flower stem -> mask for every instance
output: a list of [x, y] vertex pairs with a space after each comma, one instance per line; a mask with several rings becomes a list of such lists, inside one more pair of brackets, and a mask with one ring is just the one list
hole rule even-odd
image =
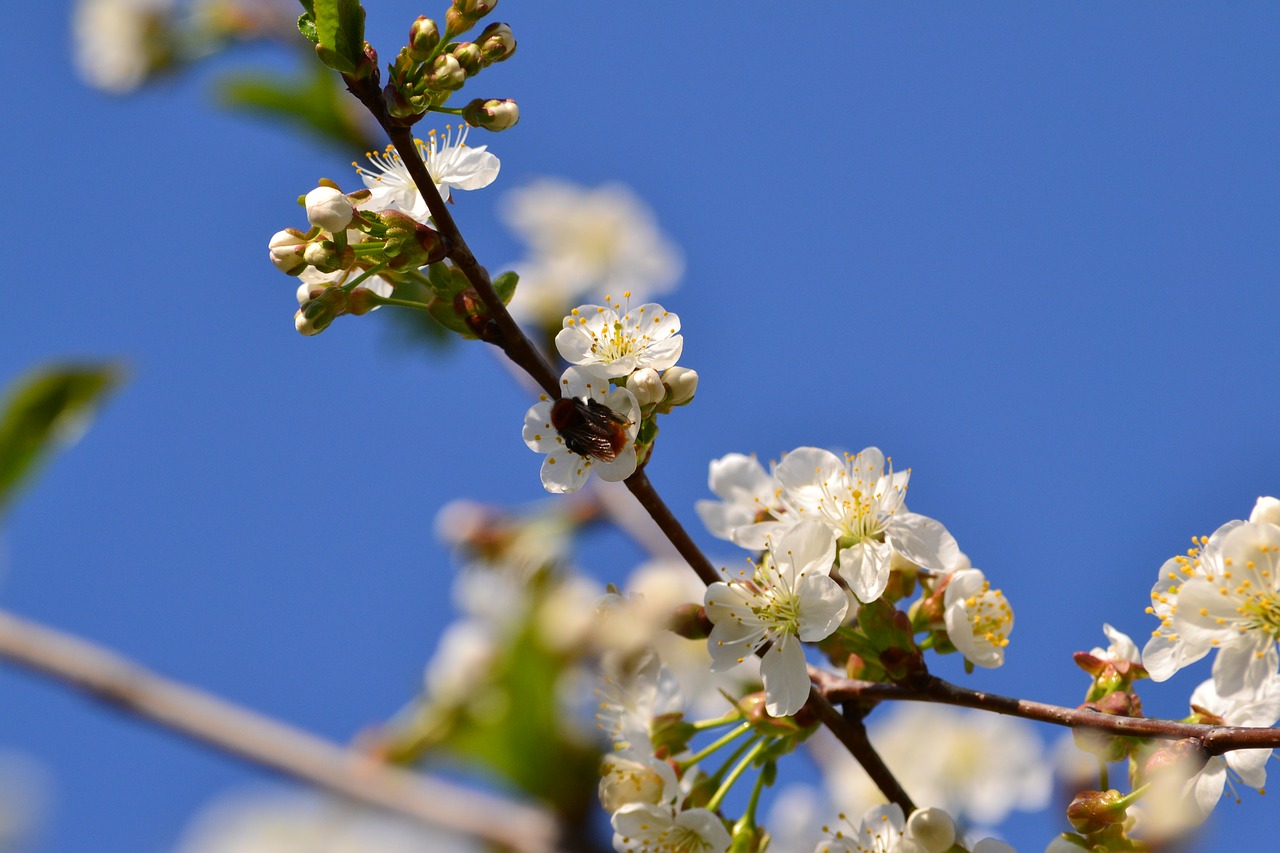
[[739, 737], [751, 728], [749, 721], [739, 725], [703, 749], [688, 758], [681, 761], [682, 767], [689, 767], [704, 759]]
[[724, 780], [705, 807], [709, 810], [714, 812], [728, 792], [741, 776], [768, 744], [767, 740], [761, 739], [747, 755], [741, 759]]
[[429, 306], [425, 303], [409, 300], [390, 297], [377, 297], [374, 301], [379, 305], [387, 305], [404, 307], [424, 311], [429, 310]]
[[343, 290], [349, 293], [356, 287], [379, 273], [385, 269], [387, 265], [385, 262], [376, 265], [365, 271], [351, 281], [342, 286]]
[[768, 767], [767, 763], [758, 775], [754, 785], [747, 805], [741, 820], [750, 826], [754, 826], [756, 821], [756, 813], [761, 793], [765, 785], [765, 778]]
[[720, 718], [695, 722], [688, 724], [696, 731], [703, 731], [712, 729], [735, 722], [742, 719], [742, 714], [735, 710]]

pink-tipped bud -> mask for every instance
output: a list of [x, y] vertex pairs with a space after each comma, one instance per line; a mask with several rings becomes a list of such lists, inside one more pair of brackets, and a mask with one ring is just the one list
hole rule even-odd
[[410, 57], [418, 62], [424, 61], [435, 50], [440, 40], [440, 32], [436, 22], [424, 16], [419, 16], [413, 23], [410, 30], [408, 46]]
[[278, 269], [286, 274], [295, 275], [302, 272], [307, 265], [302, 253], [307, 241], [305, 235], [296, 229], [285, 229], [275, 233], [269, 241], [269, 256], [272, 263]]
[[484, 58], [481, 50], [478, 45], [470, 42], [462, 42], [450, 46], [449, 52], [457, 61], [464, 71], [467, 77], [475, 76], [484, 66]]
[[516, 41], [508, 24], [495, 22], [487, 26], [481, 33], [476, 42], [483, 56], [486, 65], [504, 61], [512, 56], [516, 49]]

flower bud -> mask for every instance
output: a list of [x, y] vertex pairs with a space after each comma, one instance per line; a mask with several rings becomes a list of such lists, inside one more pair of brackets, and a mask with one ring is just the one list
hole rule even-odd
[[474, 99], [463, 108], [463, 119], [471, 126], [497, 132], [508, 129], [519, 122], [519, 108], [516, 102], [510, 99]]
[[347, 253], [338, 250], [336, 244], [331, 241], [326, 240], [309, 243], [303, 251], [303, 257], [307, 263], [323, 273], [331, 273], [343, 268]]
[[332, 234], [344, 231], [350, 223], [354, 214], [354, 207], [341, 191], [333, 187], [321, 186], [306, 193], [305, 204], [308, 220], [313, 224]]
[[298, 332], [307, 336], [317, 335], [330, 325], [336, 317], [345, 312], [347, 305], [347, 293], [338, 287], [329, 287], [319, 297], [302, 306], [295, 315], [295, 326]]
[[495, 22], [487, 26], [480, 34], [477, 43], [482, 54], [486, 65], [504, 61], [514, 54], [516, 47], [516, 42], [508, 24]]
[[419, 16], [411, 26], [408, 45], [410, 57], [418, 62], [425, 61], [436, 48], [440, 40], [440, 34], [436, 22], [424, 16]]
[[269, 256], [272, 263], [278, 269], [287, 274], [295, 275], [301, 272], [307, 264], [302, 255], [303, 249], [307, 242], [305, 235], [296, 229], [287, 229], [276, 232], [269, 241]]
[[696, 393], [698, 382], [698, 373], [694, 370], [677, 366], [668, 369], [662, 376], [663, 383], [667, 386], [669, 392], [667, 402], [672, 407], [685, 405], [692, 401]]
[[951, 848], [956, 839], [955, 824], [951, 817], [943, 810], [936, 808], [927, 808], [914, 810], [907, 822], [907, 834], [921, 845], [929, 853], [943, 853]]
[[467, 77], [475, 76], [484, 66], [484, 57], [478, 45], [470, 42], [462, 42], [450, 46], [449, 52], [458, 62], [464, 71]]
[[1274, 497], [1263, 496], [1258, 498], [1254, 508], [1249, 517], [1249, 522], [1262, 522], [1280, 526], [1280, 500]]
[[1075, 830], [1082, 833], [1096, 832], [1114, 824], [1123, 822], [1126, 816], [1126, 806], [1123, 795], [1117, 790], [1103, 791], [1086, 791], [1078, 794], [1067, 808], [1067, 818]]
[[451, 55], [446, 54], [437, 57], [433, 62], [431, 68], [424, 77], [427, 87], [434, 90], [455, 90], [460, 88], [464, 85], [467, 76], [458, 59]]
[[483, 17], [488, 14], [496, 7], [498, 0], [454, 0], [452, 7], [461, 15], [473, 21]]
[[1147, 760], [1144, 770], [1148, 776], [1155, 777], [1174, 775], [1183, 779], [1189, 778], [1203, 768], [1209, 759], [1208, 753], [1200, 743], [1192, 739], [1182, 739], [1158, 750]]
[[666, 394], [666, 389], [657, 371], [651, 368], [643, 368], [631, 374], [626, 381], [626, 388], [632, 392], [641, 408], [657, 404], [662, 401]]
[[704, 640], [710, 636], [713, 625], [706, 614], [705, 607], [693, 602], [675, 607], [666, 627], [678, 636], [692, 640]]
[[774, 717], [768, 714], [766, 707], [766, 695], [762, 691], [745, 696], [738, 701], [738, 707], [755, 730], [770, 737], [784, 737], [798, 733], [802, 728], [797, 722], [789, 717]]
[[382, 304], [382, 298], [375, 292], [365, 287], [356, 287], [348, 296], [347, 313], [358, 316], [366, 314], [378, 307]]

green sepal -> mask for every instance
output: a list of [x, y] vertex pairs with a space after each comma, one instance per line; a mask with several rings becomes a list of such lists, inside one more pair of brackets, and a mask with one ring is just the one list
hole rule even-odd
[[122, 379], [123, 371], [116, 365], [71, 364], [38, 369], [28, 373], [12, 385], [0, 419], [0, 513], [5, 508], [22, 483], [56, 446], [73, 443], [88, 425], [96, 406]]
[[427, 314], [445, 329], [457, 333], [465, 338], [475, 340], [477, 337], [458, 314], [454, 307], [454, 302], [452, 298], [434, 297], [428, 304]]
[[434, 293], [441, 298], [451, 300], [471, 285], [463, 272], [457, 268], [444, 263], [437, 263], [429, 266], [427, 274], [429, 283]]

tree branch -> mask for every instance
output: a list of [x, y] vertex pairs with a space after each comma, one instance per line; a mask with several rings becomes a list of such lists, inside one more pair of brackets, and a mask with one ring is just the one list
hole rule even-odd
[[917, 686], [910, 686], [845, 679], [811, 667], [810, 676], [825, 697], [832, 702], [871, 702], [894, 700], [929, 702], [966, 707], [1068, 727], [1098, 730], [1121, 736], [1144, 737], [1172, 740], [1195, 739], [1213, 756], [1232, 750], [1255, 748], [1280, 748], [1280, 729], [1274, 728], [1199, 725], [1168, 720], [1114, 716], [1096, 711], [1059, 706], [963, 688], [936, 677], [930, 677]]
[[0, 611], [0, 657], [80, 690], [136, 716], [250, 762], [372, 806], [527, 853], [545, 853], [555, 848], [556, 828], [552, 818], [539, 809], [396, 768], [224, 700], [153, 673], [127, 659], [84, 640]]
[[[448, 245], [448, 257], [466, 276], [485, 304], [501, 333], [500, 345], [509, 358], [523, 369], [555, 400], [560, 397], [560, 382], [549, 364], [511, 316], [493, 288], [487, 272], [472, 255], [414, 144], [411, 127], [398, 122], [389, 115], [376, 79], [370, 76], [364, 80], [347, 79], [349, 89], [367, 108], [387, 134], [424, 199], [436, 228]], [[860, 723], [855, 726], [843, 717], [819, 693], [813, 692], [809, 702], [821, 720], [867, 769], [888, 799], [898, 803], [908, 815], [914, 808], [910, 799], [872, 748]], [[690, 566], [707, 585], [720, 581], [720, 574], [699, 548], [653, 487], [641, 467], [625, 481], [628, 488]]]

